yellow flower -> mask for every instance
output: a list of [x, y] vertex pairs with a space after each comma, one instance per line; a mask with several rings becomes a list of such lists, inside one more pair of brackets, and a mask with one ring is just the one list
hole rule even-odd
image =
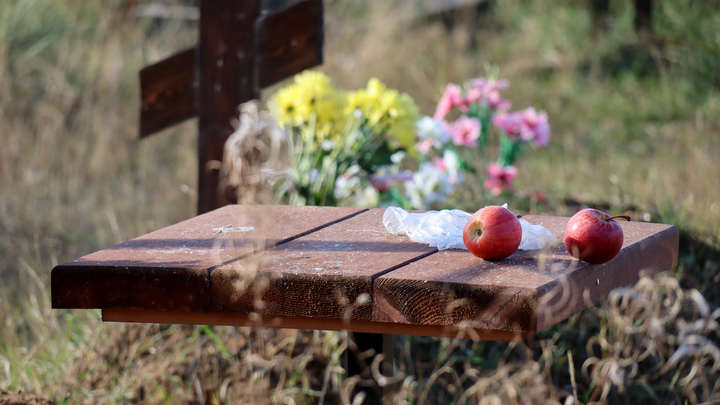
[[316, 144], [326, 140], [340, 141], [344, 136], [349, 120], [354, 120], [356, 111], [360, 111], [364, 119], [361, 124], [377, 135], [389, 135], [400, 145], [414, 155], [415, 123], [419, 118], [419, 111], [417, 106], [409, 95], [390, 89], [377, 78], [370, 79], [366, 88], [348, 93], [337, 90], [333, 87], [329, 77], [322, 72], [306, 71], [295, 76], [294, 82], [278, 91], [270, 100], [271, 109], [280, 125], [296, 128], [305, 128], [300, 132], [305, 136], [314, 136]]
[[412, 98], [405, 93], [400, 93], [393, 102], [393, 107], [389, 109], [389, 113], [393, 120], [393, 124], [388, 131], [391, 136], [395, 137], [398, 141], [409, 153], [414, 154], [415, 150], [414, 146], [416, 141], [415, 126], [420, 117], [419, 109]]
[[282, 88], [271, 98], [270, 103], [272, 111], [280, 125], [298, 128], [307, 127], [314, 124], [310, 131], [302, 131], [303, 134], [314, 135], [319, 143], [328, 136], [336, 122], [342, 119], [342, 113], [344, 101], [344, 97], [342, 93], [333, 88], [329, 77], [321, 72], [305, 71], [295, 76], [294, 83]]
[[415, 131], [414, 132], [415, 123], [419, 118], [419, 109], [410, 96], [391, 89], [387, 89], [386, 85], [376, 78], [372, 78], [368, 83], [366, 89], [361, 89], [348, 95], [348, 100], [345, 110], [345, 114], [351, 114], [358, 109], [367, 120], [366, 125], [377, 131], [381, 131], [391, 136], [410, 153], [414, 153]]

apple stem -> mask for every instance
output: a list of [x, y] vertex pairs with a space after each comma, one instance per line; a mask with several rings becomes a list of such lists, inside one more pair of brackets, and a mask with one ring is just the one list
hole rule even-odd
[[627, 215], [617, 215], [609, 217], [606, 221], [609, 221], [613, 219], [620, 218], [624, 219], [627, 221], [631, 221], [631, 217]]

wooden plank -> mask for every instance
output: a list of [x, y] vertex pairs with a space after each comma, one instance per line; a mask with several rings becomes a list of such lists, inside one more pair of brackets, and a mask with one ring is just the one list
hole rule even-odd
[[189, 311], [207, 311], [211, 290], [209, 274], [212, 269], [257, 251], [281, 244], [364, 211], [356, 208], [336, 208], [269, 206], [247, 206], [231, 205], [80, 258], [57, 266], [51, 272], [52, 308], [107, 308], [118, 307]]
[[266, 14], [260, 17], [256, 22], [258, 79], [260, 88], [268, 86], [302, 71], [318, 65], [322, 63], [324, 35], [323, 22], [323, 7], [322, 0], [309, 0], [295, 4], [277, 12]]
[[140, 112], [140, 138], [144, 137], [193, 117], [197, 114], [196, 103], [196, 94], [197, 90], [195, 73], [196, 51], [194, 47], [178, 53], [162, 61], [144, 68], [140, 72], [141, 105]]
[[373, 209], [327, 228], [226, 266], [215, 269], [211, 274], [212, 298], [211, 312], [255, 312], [267, 315], [297, 316], [302, 317], [371, 319], [372, 280], [382, 274], [433, 253], [437, 249], [388, 235], [382, 223], [383, 209]]
[[[669, 225], [632, 222], [621, 223], [625, 237], [623, 249], [615, 259], [602, 265], [594, 265], [573, 259], [566, 251], [562, 242], [547, 252], [519, 251], [506, 259], [494, 262], [481, 260], [464, 251], [457, 250], [440, 252], [378, 278], [374, 285], [373, 320], [420, 325], [455, 325], [464, 323], [475, 328], [501, 330], [525, 334], [532, 334], [581, 311], [607, 297], [609, 290], [636, 282], [643, 272], [650, 274], [671, 268], [677, 265], [678, 229]], [[545, 226], [561, 240], [568, 218], [555, 217], [527, 216], [527, 221]]]
[[[619, 221], [624, 233], [623, 249], [612, 261], [599, 265], [594, 265], [571, 258], [562, 246], [550, 268], [555, 279], [551, 282], [537, 288], [539, 298], [538, 305], [536, 331], [542, 330], [606, 299], [612, 289], [635, 284], [642, 276], [651, 275], [674, 268], [678, 264], [679, 241], [679, 230], [672, 225], [649, 223]], [[561, 235], [569, 217], [555, 220], [555, 232]]]
[[265, 315], [254, 313], [242, 313], [210, 312], [206, 313], [171, 311], [160, 311], [137, 309], [115, 308], [102, 309], [102, 320], [108, 322], [121, 322], [175, 324], [202, 325], [235, 326], [342, 331], [365, 333], [462, 338], [481, 340], [506, 341], [518, 341], [528, 336], [516, 332], [476, 329], [453, 326], [423, 325], [418, 325], [399, 323], [387, 323], [345, 318], [323, 318]]

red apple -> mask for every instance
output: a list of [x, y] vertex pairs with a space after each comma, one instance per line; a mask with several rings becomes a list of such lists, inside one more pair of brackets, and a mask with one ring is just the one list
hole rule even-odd
[[596, 209], [588, 208], [579, 211], [571, 217], [565, 228], [564, 243], [567, 250], [573, 257], [595, 264], [599, 264], [607, 262], [614, 258], [622, 248], [623, 240], [623, 230], [614, 218], [622, 218], [630, 222], [630, 217], [623, 215], [611, 216]]
[[476, 256], [488, 260], [499, 260], [508, 257], [518, 249], [522, 238], [522, 227], [518, 218], [506, 208], [501, 206], [488, 206], [476, 212], [468, 221], [464, 227], [463, 234], [463, 241], [469, 251]]

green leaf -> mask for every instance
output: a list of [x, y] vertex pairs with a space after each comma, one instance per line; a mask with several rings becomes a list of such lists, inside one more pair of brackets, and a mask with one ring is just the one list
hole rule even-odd
[[387, 141], [383, 141], [379, 146], [379, 147], [373, 150], [367, 150], [359, 157], [358, 162], [360, 168], [369, 173], [373, 173], [377, 167], [383, 166], [392, 165], [391, 156], [398, 151], [396, 150], [392, 150]]

